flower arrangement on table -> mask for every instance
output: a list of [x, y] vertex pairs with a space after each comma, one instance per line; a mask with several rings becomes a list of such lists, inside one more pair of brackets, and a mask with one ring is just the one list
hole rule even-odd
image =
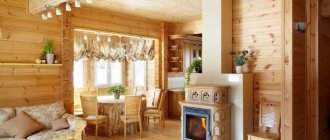
[[119, 99], [121, 94], [125, 94], [127, 90], [127, 89], [124, 85], [120, 84], [115, 84], [117, 85], [111, 85], [111, 86], [106, 89], [108, 90], [106, 90], [109, 95], [112, 95], [113, 94], [115, 99]]
[[242, 73], [242, 66], [246, 64], [252, 56], [253, 58], [254, 56], [254, 52], [253, 50], [249, 51], [245, 49], [238, 51], [230, 51], [229, 54], [233, 56], [233, 63], [235, 64], [236, 72], [237, 73]]

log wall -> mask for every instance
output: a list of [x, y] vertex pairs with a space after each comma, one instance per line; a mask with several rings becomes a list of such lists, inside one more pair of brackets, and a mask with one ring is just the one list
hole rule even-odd
[[43, 21], [39, 14], [35, 15], [31, 15], [27, 14], [27, 0], [0, 0], [0, 27], [2, 31], [6, 33], [5, 38], [0, 39], [0, 106], [13, 106], [28, 105], [52, 102], [62, 98], [61, 65], [34, 65], [35, 59], [40, 57], [41, 50], [43, 50], [43, 44], [46, 39], [49, 38], [53, 39], [55, 43], [55, 50], [61, 57], [61, 24], [62, 18], [54, 16], [52, 20]]
[[258, 105], [261, 98], [271, 101], [281, 102], [282, 90], [282, 61], [281, 63], [282, 55], [282, 42], [281, 21], [281, 8], [282, 0], [233, 0], [233, 50], [252, 49], [256, 52], [256, 57], [244, 67], [244, 72], [251, 71], [254, 75], [254, 130], [258, 130], [259, 110]]

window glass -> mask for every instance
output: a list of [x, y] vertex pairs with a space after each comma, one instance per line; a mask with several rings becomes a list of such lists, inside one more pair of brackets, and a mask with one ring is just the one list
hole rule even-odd
[[81, 59], [80, 61], [74, 61], [74, 69], [73, 73], [74, 79], [74, 88], [83, 88], [84, 86], [84, 63]]
[[110, 74], [111, 74], [110, 78], [111, 84], [122, 84], [122, 63], [120, 62], [113, 62], [115, 63], [111, 63], [110, 68]]
[[109, 78], [108, 71], [109, 70], [107, 61], [101, 60], [96, 62], [95, 63], [95, 85], [98, 86], [105, 86], [109, 85], [108, 82], [109, 84], [108, 76]]
[[145, 85], [145, 72], [146, 66], [145, 61], [135, 61], [134, 64], [134, 86], [137, 87], [144, 87]]

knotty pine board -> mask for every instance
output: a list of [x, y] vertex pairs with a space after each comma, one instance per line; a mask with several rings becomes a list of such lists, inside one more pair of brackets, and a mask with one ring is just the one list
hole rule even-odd
[[246, 48], [250, 48], [256, 51], [256, 58], [250, 63], [244, 67], [244, 71], [250, 70], [254, 75], [254, 130], [258, 130], [259, 110], [258, 105], [261, 98], [272, 101], [281, 101], [282, 91], [281, 83], [282, 81], [282, 64], [281, 60], [282, 50], [281, 42], [283, 37], [281, 33], [281, 0], [233, 0], [233, 50], [240, 50]]

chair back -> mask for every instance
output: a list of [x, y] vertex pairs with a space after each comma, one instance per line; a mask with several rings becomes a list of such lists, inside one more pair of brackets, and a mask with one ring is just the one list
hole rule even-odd
[[142, 96], [125, 96], [125, 115], [139, 115], [140, 117], [141, 113], [141, 108]]
[[97, 98], [97, 96], [93, 95], [95, 96], [80, 96], [82, 109], [83, 111], [83, 115], [84, 117], [91, 116], [97, 116], [98, 114]]
[[157, 107], [159, 111], [163, 111], [164, 109], [167, 96], [167, 91], [162, 91], [161, 96], [160, 94], [161, 98], [160, 96], [160, 102], [158, 106]]
[[278, 102], [268, 102], [261, 100], [260, 104], [260, 108], [259, 127], [259, 131], [262, 132], [270, 133], [279, 134], [280, 124], [280, 103]]
[[161, 94], [162, 90], [158, 88], [155, 88], [153, 95], [152, 106], [154, 106], [158, 107], [159, 106]]

